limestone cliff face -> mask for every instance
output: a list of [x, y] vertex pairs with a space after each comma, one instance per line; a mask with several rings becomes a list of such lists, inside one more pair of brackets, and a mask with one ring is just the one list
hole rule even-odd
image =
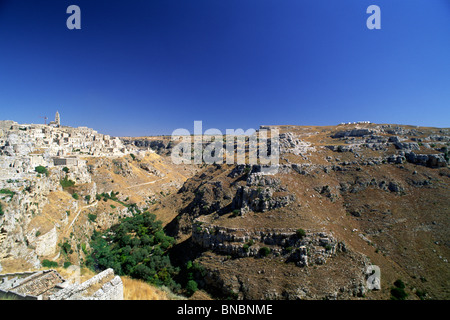
[[35, 242], [36, 247], [35, 251], [38, 257], [39, 256], [47, 256], [54, 255], [57, 247], [58, 236], [57, 232], [56, 227], [53, 227], [50, 231], [43, 235], [39, 237], [36, 237]]
[[326, 263], [327, 259], [334, 256], [339, 251], [346, 251], [347, 249], [344, 243], [338, 241], [330, 234], [322, 232], [314, 233], [291, 229], [275, 229], [271, 228], [259, 229], [229, 228], [202, 223], [199, 221], [193, 225], [192, 241], [204, 249], [211, 250], [223, 254], [238, 257], [254, 257], [271, 255], [279, 258], [287, 262], [294, 262], [299, 266], [306, 266], [316, 264], [322, 264]]
[[[11, 196], [3, 198], [5, 213], [0, 218], [1, 231], [5, 236], [0, 245], [0, 251], [1, 259], [23, 259], [34, 267], [40, 267], [39, 257], [54, 255], [57, 251], [58, 235], [58, 230], [68, 224], [67, 210], [77, 211], [78, 202], [67, 194], [59, 206], [53, 202], [52, 194], [63, 194], [63, 189], [60, 183], [60, 179], [65, 174], [61, 169], [56, 168], [50, 170], [48, 176], [42, 175], [25, 180], [7, 181], [1, 181], [0, 189], [7, 190], [15, 193]], [[78, 168], [71, 173], [71, 177], [79, 181], [90, 181], [85, 169]], [[57, 215], [51, 207], [59, 211]]]

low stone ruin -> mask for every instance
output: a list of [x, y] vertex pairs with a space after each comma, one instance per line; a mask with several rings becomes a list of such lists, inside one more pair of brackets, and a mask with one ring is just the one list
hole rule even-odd
[[123, 284], [121, 278], [114, 275], [113, 269], [108, 269], [100, 273], [88, 280], [80, 284], [73, 284], [65, 280], [56, 270], [51, 269], [42, 271], [0, 274], [0, 299], [25, 300], [123, 300]]

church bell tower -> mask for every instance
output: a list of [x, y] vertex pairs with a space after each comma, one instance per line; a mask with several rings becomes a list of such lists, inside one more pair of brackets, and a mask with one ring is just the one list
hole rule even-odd
[[60, 115], [58, 111], [57, 111], [55, 115], [55, 124], [58, 126], [60, 126]]

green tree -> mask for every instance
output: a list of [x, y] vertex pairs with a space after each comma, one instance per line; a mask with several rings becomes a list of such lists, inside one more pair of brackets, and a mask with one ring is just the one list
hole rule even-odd
[[189, 296], [191, 296], [198, 290], [198, 286], [196, 281], [192, 280], [189, 280], [187, 283], [186, 287], [186, 291]]
[[54, 268], [58, 267], [58, 263], [54, 261], [51, 261], [46, 259], [42, 261], [42, 266], [48, 268]]
[[301, 239], [306, 236], [306, 234], [305, 230], [301, 229], [297, 229], [296, 232], [297, 237], [300, 239]]
[[71, 187], [75, 185], [75, 182], [71, 180], [66, 176], [66, 177], [63, 178], [65, 179], [60, 180], [60, 183], [63, 188], [67, 188]]
[[395, 281], [394, 284], [395, 287], [391, 288], [391, 292], [390, 290], [392, 300], [405, 300], [408, 296], [408, 295], [405, 291], [406, 286], [402, 280], [399, 279]]
[[260, 255], [264, 257], [269, 255], [270, 251], [271, 252], [270, 248], [266, 247], [262, 247], [259, 251]]
[[175, 239], [166, 235], [162, 228], [162, 222], [157, 220], [155, 215], [146, 211], [140, 214], [136, 212], [132, 217], [121, 218], [118, 224], [114, 225], [109, 229], [102, 233], [94, 231], [90, 245], [92, 249], [91, 254], [87, 257], [86, 263], [90, 268], [102, 270], [109, 268], [113, 268], [116, 273], [120, 275], [128, 275], [158, 285], [164, 285], [174, 290], [180, 289], [173, 279], [180, 270], [172, 265], [168, 255], [168, 251], [175, 243]]

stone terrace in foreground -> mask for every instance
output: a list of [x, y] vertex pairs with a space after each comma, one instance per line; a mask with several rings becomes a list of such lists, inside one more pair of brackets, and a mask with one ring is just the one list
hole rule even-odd
[[48, 270], [32, 272], [27, 272], [4, 274], [0, 274], [0, 298], [23, 300], [123, 300], [123, 283], [119, 276], [115, 276], [112, 269], [107, 269], [88, 280], [80, 284], [72, 284], [67, 281], [55, 270]]

